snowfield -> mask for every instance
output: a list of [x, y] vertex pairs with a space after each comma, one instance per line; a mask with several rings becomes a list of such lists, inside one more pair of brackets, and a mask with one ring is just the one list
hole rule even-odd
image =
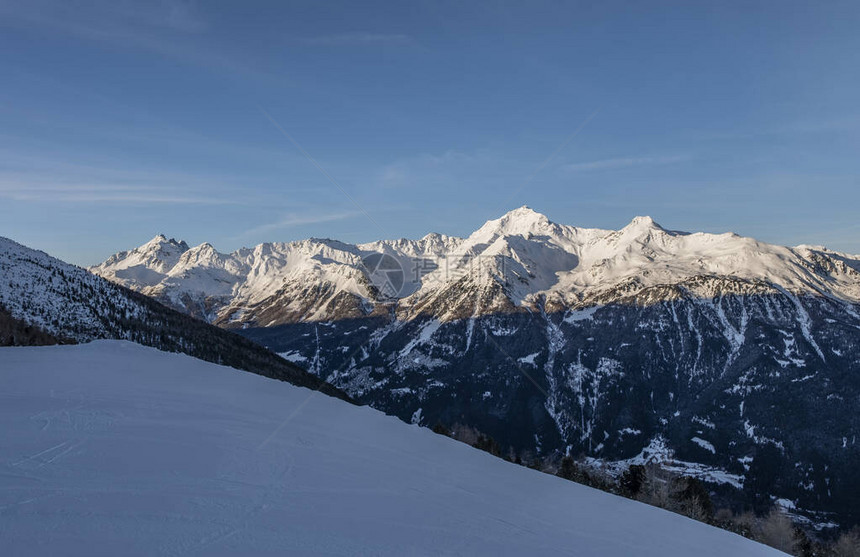
[[509, 554], [514, 555], [776, 555], [781, 553], [740, 537], [673, 514], [508, 463], [421, 428], [410, 426], [366, 407], [356, 407], [301, 388], [221, 366], [120, 341], [98, 341], [87, 345], [0, 349], [0, 542], [2, 555], [265, 555], [310, 554], [342, 555]]

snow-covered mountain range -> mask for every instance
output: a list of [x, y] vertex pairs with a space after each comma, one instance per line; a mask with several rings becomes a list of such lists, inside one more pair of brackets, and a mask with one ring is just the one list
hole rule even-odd
[[[525, 206], [486, 223], [467, 238], [430, 234], [419, 240], [396, 240], [354, 245], [331, 240], [313, 239], [289, 243], [267, 243], [223, 255], [207, 242], [192, 248], [183, 242], [159, 235], [138, 248], [116, 254], [90, 271], [204, 319], [223, 326], [260, 326], [361, 317], [394, 305], [401, 320], [428, 313], [444, 321], [501, 312], [570, 310], [626, 300], [642, 303], [690, 294], [707, 298], [719, 294], [771, 293], [816, 294], [855, 303], [860, 301], [860, 258], [819, 247], [782, 247], [731, 234], [687, 233], [665, 230], [648, 217], [637, 217], [619, 231], [590, 229], [556, 224]], [[368, 272], [366, 259], [374, 254], [386, 254], [398, 263], [403, 279], [394, 292], [380, 297], [380, 284]]]
[[860, 258], [819, 247], [781, 247], [730, 234], [685, 233], [667, 230], [643, 216], [617, 232], [558, 225], [526, 207], [485, 224], [466, 239], [441, 236], [353, 245], [327, 240], [262, 245], [223, 256], [207, 245], [194, 248], [160, 237], [133, 251], [118, 254], [92, 271], [222, 326], [233, 328], [342, 388], [359, 401], [418, 424], [467, 424], [494, 437], [504, 449], [523, 454], [567, 453], [617, 470], [627, 463], [658, 459], [706, 481], [738, 505], [769, 506], [778, 497], [816, 523], [860, 524], [855, 494], [860, 492], [860, 477], [854, 472], [860, 449]]

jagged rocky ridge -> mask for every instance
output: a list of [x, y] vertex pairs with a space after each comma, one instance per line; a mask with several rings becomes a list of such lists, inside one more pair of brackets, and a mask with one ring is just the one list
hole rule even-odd
[[[206, 266], [165, 266], [160, 280], [136, 287], [178, 307], [207, 307], [210, 321], [235, 328], [346, 390], [355, 398], [407, 420], [428, 425], [459, 422], [477, 427], [516, 451], [565, 452], [602, 462], [614, 469], [655, 457], [718, 486], [732, 486], [746, 494], [745, 501], [765, 505], [776, 497], [817, 522], [857, 523], [860, 482], [851, 468], [860, 458], [856, 437], [860, 402], [860, 262], [857, 257], [812, 247], [784, 248], [729, 234], [690, 234], [665, 230], [645, 216], [616, 232], [558, 225], [524, 207], [487, 223], [466, 240], [440, 236], [354, 246], [326, 240], [264, 245], [225, 256], [223, 261], [244, 261], [229, 292], [220, 299], [192, 286]], [[360, 262], [372, 253], [386, 253], [401, 262], [407, 279], [394, 297], [379, 297], [375, 279]], [[118, 257], [93, 270], [115, 280], [152, 266], [145, 258], [152, 244]], [[192, 251], [173, 241], [186, 259]]]
[[344, 393], [304, 370], [240, 336], [207, 324], [171, 309], [145, 296], [37, 251], [0, 236], [0, 345], [22, 345], [85, 342], [97, 339], [115, 339], [128, 340], [167, 351], [184, 353], [204, 360], [234, 367], [321, 391], [333, 396], [349, 399]]

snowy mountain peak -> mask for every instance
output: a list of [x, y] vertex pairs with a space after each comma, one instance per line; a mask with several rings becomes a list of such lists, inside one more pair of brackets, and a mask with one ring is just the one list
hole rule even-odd
[[185, 250], [182, 254], [177, 262], [177, 266], [187, 267], [191, 265], [198, 265], [209, 266], [216, 265], [226, 258], [221, 254], [209, 243], [203, 243], [196, 247]]
[[549, 219], [544, 215], [536, 211], [525, 205], [510, 211], [498, 219], [505, 226], [531, 226], [537, 224], [546, 224], [550, 223]]
[[631, 221], [624, 229], [654, 229], [665, 230], [649, 216], [635, 216]]
[[541, 217], [545, 216], [534, 210], [527, 205], [523, 205], [519, 207], [508, 212], [505, 216], [519, 216], [534, 217], [534, 216]]
[[168, 239], [164, 235], [159, 234], [147, 243], [139, 247], [134, 249], [131, 253], [139, 255], [144, 258], [154, 258], [165, 263], [172, 266], [181, 255], [190, 249], [188, 245], [185, 241], [178, 241], [173, 238]]
[[185, 252], [188, 253], [192, 252], [198, 254], [204, 254], [208, 256], [213, 256], [219, 254], [213, 245], [207, 242], [203, 243], [190, 249]]
[[544, 215], [526, 206], [522, 206], [505, 214], [500, 218], [487, 221], [483, 226], [470, 236], [471, 239], [481, 242], [486, 242], [502, 236], [522, 236], [551, 234], [557, 226]]
[[184, 251], [190, 248], [184, 240], [177, 241], [175, 238], [168, 238], [163, 234], [158, 234], [148, 242], [136, 249], [140, 251], [149, 251], [153, 249], [162, 249], [166, 247], [174, 247]]
[[646, 243], [653, 239], [659, 242], [666, 241], [669, 237], [685, 234], [664, 229], [661, 225], [656, 222], [649, 216], [636, 216], [629, 223], [615, 234], [616, 237], [631, 240], [644, 242]]
[[[144, 287], [160, 280], [167, 271], [174, 267], [184, 253], [190, 249], [186, 242], [168, 238], [162, 234], [158, 234], [150, 241], [134, 249], [115, 254], [103, 263], [91, 270], [111, 280], [122, 279], [116, 281], [130, 287]], [[110, 272], [99, 272], [95, 269], [103, 269]]]

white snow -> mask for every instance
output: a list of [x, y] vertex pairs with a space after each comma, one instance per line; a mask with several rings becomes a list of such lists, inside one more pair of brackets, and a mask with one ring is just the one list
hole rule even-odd
[[676, 460], [673, 452], [667, 445], [665, 439], [659, 436], [650, 441], [648, 445], [637, 455], [628, 459], [616, 461], [606, 461], [587, 457], [586, 461], [597, 467], [603, 468], [607, 472], [614, 476], [620, 475], [631, 465], [645, 465], [651, 463], [659, 464], [665, 469], [678, 474], [697, 478], [703, 481], [718, 484], [727, 484], [737, 488], [742, 488], [744, 477], [739, 475], [733, 474], [721, 469], [698, 463]]
[[784, 446], [782, 442], [778, 440], [764, 436], [756, 434], [757, 426], [751, 424], [749, 420], [745, 420], [744, 425], [745, 434], [756, 443], [760, 445], [767, 444], [771, 444], [784, 451]]
[[698, 437], [692, 437], [691, 441], [702, 448], [712, 453], [712, 454], [716, 454], [716, 450], [712, 443]]
[[[824, 295], [852, 303], [860, 302], [860, 257], [809, 246], [783, 247], [732, 234], [690, 233], [666, 230], [648, 217], [637, 217], [621, 230], [587, 229], [553, 223], [545, 216], [524, 206], [486, 223], [465, 239], [433, 234], [418, 240], [388, 240], [356, 245], [329, 240], [312, 239], [289, 243], [268, 243], [222, 255], [207, 243], [194, 248], [161, 236], [134, 250], [119, 253], [91, 271], [147, 294], [164, 296], [177, 302], [185, 295], [197, 300], [215, 298], [218, 318], [246, 315], [235, 311], [290, 300], [312, 305], [312, 310], [297, 317], [304, 321], [325, 320], [331, 316], [326, 306], [338, 292], [356, 295], [371, 308], [374, 300], [364, 283], [363, 255], [385, 252], [401, 262], [407, 283], [401, 292], [404, 317], [434, 306], [436, 316], [444, 320], [462, 318], [462, 303], [474, 305], [477, 291], [487, 295], [484, 307], [474, 307], [473, 316], [505, 309], [498, 302], [500, 287], [511, 304], [532, 309], [549, 300], [567, 310], [566, 321], [570, 323], [593, 318], [595, 306], [656, 286], [681, 284], [692, 293], [707, 299], [727, 293], [757, 293], [784, 294], [797, 306], [802, 334], [815, 347], [801, 295]], [[737, 347], [744, 341], [743, 331], [726, 324], [726, 336]], [[425, 259], [433, 263], [425, 274], [416, 277], [414, 266]], [[662, 301], [666, 294], [644, 295], [644, 301]], [[323, 285], [329, 295], [319, 296]], [[472, 296], [456, 295], [471, 290]]]
[[568, 323], [573, 323], [592, 319], [595, 313], [599, 309], [598, 305], [583, 309], [572, 311], [565, 316], [564, 321]]
[[[211, 322], [220, 317], [237, 320], [244, 318], [249, 309], [277, 295], [276, 303], [283, 304], [284, 299], [300, 298], [309, 288], [316, 298], [316, 305], [304, 319], [312, 321], [329, 318], [325, 305], [337, 294], [343, 292], [363, 297], [369, 296], [366, 287], [362, 285], [363, 269], [360, 250], [355, 246], [331, 240], [310, 239], [291, 243], [267, 243], [223, 255], [207, 242], [191, 249], [183, 242], [179, 243], [158, 236], [146, 244], [133, 250], [116, 254], [100, 265], [90, 268], [92, 272], [149, 295], [165, 297], [181, 307], [187, 298], [200, 305], [210, 297], [218, 301], [215, 313], [209, 317]], [[325, 295], [319, 285], [330, 287], [329, 295]], [[171, 258], [160, 257], [163, 252], [170, 252]], [[142, 273], [142, 267], [154, 272]], [[129, 270], [135, 270], [132, 277]]]
[[789, 511], [796, 510], [796, 506], [794, 502], [788, 499], [782, 498], [778, 498], [780, 499], [776, 499], [775, 504], [784, 510]]
[[278, 353], [278, 356], [289, 361], [296, 363], [307, 363], [307, 358], [299, 353], [296, 349], [288, 352]]
[[526, 356], [518, 358], [517, 362], [524, 364], [535, 365], [535, 358], [540, 355], [541, 352], [536, 352]]
[[235, 370], [118, 341], [102, 341], [76, 346], [0, 349], [0, 432], [0, 534], [4, 555], [284, 555], [288, 554], [373, 555], [562, 555], [778, 555], [777, 551], [686, 518], [520, 467], [365, 407], [357, 407], [293, 386]]
[[441, 326], [441, 322], [434, 320], [430, 320], [422, 325], [414, 337], [400, 352], [400, 357], [405, 358], [409, 356], [416, 347], [426, 344], [432, 341], [432, 337]]
[[413, 414], [411, 418], [411, 422], [409, 423], [416, 425], [421, 425], [422, 417], [422, 412], [423, 412], [422, 408], [418, 408]]
[[697, 416], [694, 416], [691, 421], [697, 423], [706, 427], [713, 430], [717, 428], [714, 423], [708, 419]]

